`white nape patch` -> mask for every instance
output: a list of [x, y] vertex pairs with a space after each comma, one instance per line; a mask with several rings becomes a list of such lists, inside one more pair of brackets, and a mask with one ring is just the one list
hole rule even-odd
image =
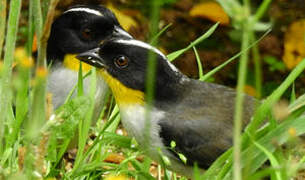
[[123, 39], [120, 39], [115, 41], [116, 42], [128, 45], [132, 45], [145, 48], [146, 49], [150, 50], [156, 53], [162, 57], [168, 64], [171, 69], [176, 72], [180, 72], [174, 65], [170, 63], [164, 54], [156, 48], [148, 44], [141, 41], [136, 40], [132, 39], [127, 40]]
[[64, 12], [64, 13], [73, 12], [86, 12], [90, 14], [94, 14], [98, 16], [103, 16], [103, 14], [96, 10], [87, 8], [73, 8], [71, 9], [70, 9]]
[[115, 31], [120, 34], [122, 34], [130, 38], [133, 38], [131, 35], [119, 27], [117, 26], [115, 26]]

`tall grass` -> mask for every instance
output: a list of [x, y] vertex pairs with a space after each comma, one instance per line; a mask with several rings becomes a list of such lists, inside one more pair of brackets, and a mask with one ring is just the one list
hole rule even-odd
[[[4, 136], [6, 129], [5, 125], [8, 121], [7, 116], [10, 112], [12, 105], [11, 101], [12, 101], [11, 79], [12, 77], [12, 69], [13, 59], [17, 35], [19, 18], [21, 6], [21, 2], [17, 0], [11, 0], [10, 3], [10, 9], [7, 27], [6, 39], [5, 44], [3, 66], [1, 70], [1, 74], [0, 95], [0, 114], [2, 114], [0, 118], [0, 154], [4, 153], [4, 143], [5, 141]], [[4, 14], [4, 11], [7, 9], [2, 9], [2, 14]], [[3, 2], [4, 8], [6, 2]], [[14, 120], [10, 119], [10, 123]], [[4, 42], [2, 39], [0, 42]]]
[[[96, 86], [96, 70], [94, 69], [87, 74], [79, 73], [79, 82], [76, 86], [79, 95], [74, 98], [68, 97], [65, 104], [53, 112], [46, 91], [47, 70], [45, 61], [47, 40], [56, 5], [58, 0], [43, 1], [42, 4], [50, 6], [42, 8], [39, 0], [30, 1], [28, 35], [26, 51], [16, 50], [16, 56], [14, 56], [21, 4], [19, 0], [10, 0], [8, 21], [0, 21], [0, 54], [1, 58], [2, 43], [5, 39], [4, 57], [0, 64], [0, 157], [0, 179], [17, 179], [56, 178], [67, 179], [91, 179], [103, 177], [108, 174], [122, 174], [138, 179], [156, 179], [150, 173], [151, 161], [148, 157], [140, 158], [142, 153], [134, 139], [115, 133], [119, 125], [120, 119], [119, 111], [113, 100], [105, 107], [96, 126], [91, 127], [91, 122], [94, 106], [94, 97]], [[259, 22], [271, 1], [264, 0], [255, 13], [251, 14], [250, 2], [246, 0], [241, 4], [235, 0], [218, 0], [233, 20], [234, 26], [242, 32], [241, 47], [240, 52], [215, 69], [206, 74], [203, 74], [200, 58], [195, 47], [214, 32], [219, 24], [216, 24], [185, 48], [169, 54], [167, 57], [172, 61], [188, 50], [194, 49], [200, 72], [200, 80], [204, 81], [220, 70], [226, 65], [240, 57], [239, 62], [238, 81], [234, 133], [234, 146], [217, 159], [209, 169], [202, 175], [195, 173], [195, 179], [249, 179], [254, 180], [266, 177], [273, 179], [287, 179], [296, 175], [304, 166], [305, 158], [304, 153], [295, 161], [290, 160], [300, 148], [298, 142], [298, 136], [305, 133], [305, 119], [302, 114], [305, 110], [304, 95], [295, 100], [295, 94], [291, 92], [292, 100], [288, 108], [289, 115], [279, 122], [272, 113], [272, 108], [280, 99], [284, 92], [288, 90], [305, 68], [305, 59], [284, 79], [282, 83], [271, 95], [267, 97], [257, 109], [252, 121], [242, 134], [241, 130], [242, 94], [247, 72], [247, 65], [251, 52], [255, 60], [256, 80], [256, 86], [259, 93], [262, 86], [261, 68], [257, 43], [261, 38], [265, 37], [269, 30], [260, 38], [256, 40], [256, 32]], [[159, 37], [168, 27], [158, 33], [159, 11], [162, 6], [162, 0], [152, 1], [151, 34], [151, 40], [155, 46]], [[77, 129], [78, 131], [78, 144], [73, 162], [73, 167], [69, 167], [72, 162], [65, 155], [71, 156], [71, 153], [67, 153], [69, 144], [72, 140]], [[154, 86], [154, 64], [150, 64], [147, 88], [150, 102], [153, 102]], [[158, 166], [158, 177], [166, 179], [187, 179], [184, 177], [178, 177], [164, 167]], [[35, 67], [30, 57], [34, 31], [38, 41], [38, 58]], [[118, 163], [110, 163], [107, 158], [113, 153], [121, 153], [125, 158]], [[88, 96], [84, 94], [82, 81], [86, 78], [91, 78], [90, 92]], [[3, 0], [0, 9], [1, 17], [5, 17], [7, 1]], [[286, 145], [290, 147], [288, 153], [282, 151], [281, 145]], [[167, 164], [167, 158], [163, 157], [163, 164]], [[1, 34], [4, 34], [5, 26], [7, 31], [5, 38]], [[262, 165], [269, 159], [270, 165]], [[13, 62], [17, 63], [13, 73]], [[261, 126], [268, 119], [270, 119], [265, 126]], [[96, 137], [91, 139], [89, 135]], [[285, 165], [291, 163], [291, 167]], [[31, 72], [36, 72], [32, 76]], [[276, 141], [276, 145], [271, 143]], [[164, 170], [164, 175], [160, 172]], [[289, 146], [292, 142], [293, 146]]]

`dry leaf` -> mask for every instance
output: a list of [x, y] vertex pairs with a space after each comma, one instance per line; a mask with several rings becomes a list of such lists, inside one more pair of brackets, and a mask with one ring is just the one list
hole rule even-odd
[[199, 17], [208, 19], [214, 22], [218, 22], [223, 25], [227, 25], [231, 22], [230, 21], [228, 16], [223, 9], [218, 3], [214, 2], [204, 2], [202, 3], [196, 4], [190, 11], [190, 16], [193, 17]]
[[292, 23], [289, 27], [285, 34], [284, 43], [284, 51], [283, 60], [287, 68], [291, 69], [295, 67], [304, 57], [305, 59], [305, 19], [304, 19]]
[[106, 162], [119, 164], [125, 159], [123, 155], [115, 153], [112, 153], [108, 155], [104, 161]]
[[132, 27], [138, 27], [138, 25], [136, 21], [132, 18], [131, 17], [126, 15], [117, 9], [110, 3], [107, 4], [107, 8], [109, 8], [116, 16], [119, 22], [123, 28], [127, 31]]

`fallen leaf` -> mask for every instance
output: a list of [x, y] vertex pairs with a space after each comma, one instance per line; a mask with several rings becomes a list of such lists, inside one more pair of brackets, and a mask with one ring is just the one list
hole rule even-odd
[[305, 19], [303, 19], [292, 23], [289, 27], [285, 34], [284, 41], [284, 51], [283, 60], [287, 68], [291, 69], [295, 67], [304, 57], [305, 59]]
[[116, 153], [112, 153], [108, 155], [104, 161], [107, 162], [111, 163], [120, 164], [125, 158], [124, 156]]
[[138, 25], [136, 21], [131, 17], [126, 15], [119, 10], [114, 7], [111, 3], [108, 3], [106, 6], [115, 14], [118, 20], [121, 25], [126, 31], [130, 30], [131, 27], [138, 27]]
[[208, 19], [214, 22], [218, 22], [223, 25], [228, 25], [230, 22], [230, 20], [228, 16], [223, 9], [218, 3], [214, 2], [204, 2], [202, 3], [196, 4], [190, 11], [190, 16], [193, 17], [198, 17]]
[[125, 176], [121, 175], [109, 175], [109, 176], [104, 179], [107, 180], [128, 180], [130, 179]]

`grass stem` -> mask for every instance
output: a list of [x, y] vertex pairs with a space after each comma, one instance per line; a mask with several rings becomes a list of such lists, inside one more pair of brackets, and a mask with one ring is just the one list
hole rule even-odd
[[[255, 44], [252, 49], [252, 55], [254, 63], [255, 79], [256, 97], [256, 98], [260, 99], [262, 94], [262, 80], [263, 82], [262, 71], [261, 58], [259, 53], [259, 49], [257, 44]], [[255, 33], [252, 31], [250, 32], [251, 42], [254, 42], [256, 40]]]
[[[145, 137], [145, 143], [146, 141], [145, 150], [148, 146], [149, 148], [150, 136], [150, 114], [152, 109], [154, 97], [155, 89], [155, 83], [156, 65], [157, 67], [156, 59], [156, 55], [153, 53], [149, 53], [148, 56], [148, 60], [146, 76], [146, 83], [145, 87], [146, 87], [145, 99], [147, 99], [146, 109], [145, 114], [145, 129], [147, 129], [143, 132], [146, 132]], [[151, 23], [150, 34], [152, 38], [155, 34], [157, 34], [159, 19], [159, 15], [161, 2], [160, 0], [151, 1], [152, 8], [151, 11], [152, 12], [151, 17]], [[157, 38], [153, 40], [153, 46], [157, 46], [158, 40]]]
[[[243, 110], [244, 88], [246, 80], [247, 73], [248, 55], [248, 51], [247, 51], [241, 55], [241, 59], [240, 59], [238, 75], [237, 92], [235, 107], [234, 122], [234, 138], [233, 136], [234, 147], [233, 151], [234, 157], [234, 179], [236, 180], [240, 180], [242, 179], [241, 166], [240, 161], [241, 163], [241, 133], [243, 114]], [[244, 22], [243, 26], [242, 42], [241, 51], [244, 51], [249, 45], [249, 34], [248, 23]]]

